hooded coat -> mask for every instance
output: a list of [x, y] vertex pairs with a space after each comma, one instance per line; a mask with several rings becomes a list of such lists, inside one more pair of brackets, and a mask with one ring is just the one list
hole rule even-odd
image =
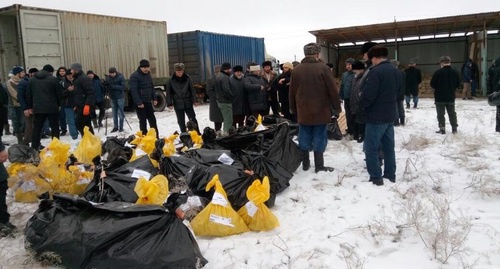
[[321, 125], [330, 123], [332, 114], [331, 108], [335, 109], [338, 113], [342, 112], [338, 89], [332, 73], [329, 67], [314, 57], [305, 57], [294, 69], [291, 76], [289, 95], [290, 111], [298, 116], [298, 123], [304, 125]]
[[59, 108], [61, 104], [61, 87], [59, 86], [58, 79], [48, 72], [44, 70], [37, 72], [34, 76], [29, 82], [27, 89], [27, 103], [28, 109], [33, 109], [33, 114], [46, 114], [59, 113]]

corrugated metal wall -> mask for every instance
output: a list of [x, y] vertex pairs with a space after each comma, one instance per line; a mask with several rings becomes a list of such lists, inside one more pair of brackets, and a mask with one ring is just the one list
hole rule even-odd
[[166, 22], [147, 21], [141, 20], [97, 15], [60, 11], [61, 17], [64, 46], [64, 57], [67, 67], [75, 62], [80, 62], [85, 70], [91, 69], [101, 77], [108, 72], [109, 67], [114, 66], [127, 78], [136, 70], [141, 59], [149, 59], [151, 67], [152, 78], [167, 77], [169, 73], [168, 60], [168, 48]]
[[214, 33], [198, 31], [189, 32], [177, 33], [168, 35], [169, 39], [170, 68], [173, 70], [173, 64], [177, 62], [183, 62], [186, 67], [186, 71], [192, 78], [194, 83], [204, 82], [208, 78], [213, 75], [213, 66], [222, 64], [224, 62], [230, 62], [232, 66], [241, 65], [245, 67], [248, 62], [253, 61], [260, 64], [264, 61], [265, 53], [264, 38], [249, 37]]

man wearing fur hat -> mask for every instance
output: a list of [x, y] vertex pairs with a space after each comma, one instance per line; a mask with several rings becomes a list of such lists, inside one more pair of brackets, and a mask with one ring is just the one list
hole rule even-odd
[[245, 115], [249, 112], [246, 111], [248, 101], [244, 87], [244, 79], [243, 68], [241, 65], [233, 66], [233, 74], [230, 78], [230, 83], [231, 89], [233, 96], [232, 108], [233, 116], [233, 127], [240, 128], [244, 126]]
[[452, 129], [453, 134], [457, 133], [457, 129], [458, 125], [457, 120], [457, 116], [455, 110], [455, 92], [460, 84], [460, 78], [458, 72], [451, 67], [451, 58], [448, 56], [442, 56], [440, 59], [440, 64], [441, 68], [434, 73], [431, 79], [430, 84], [434, 90], [434, 94], [439, 130], [435, 133], [445, 134], [445, 111], [447, 112]]
[[25, 72], [23, 68], [19, 66], [13, 67], [12, 73], [13, 75], [6, 84], [9, 95], [10, 100], [11, 108], [13, 112], [12, 115], [13, 129], [15, 134], [17, 138], [18, 144], [22, 144], [23, 140], [24, 126], [24, 120], [23, 111], [17, 97], [18, 91], [18, 85], [25, 75]]
[[339, 94], [341, 99], [344, 103], [345, 114], [348, 132], [347, 133], [352, 136], [353, 134], [353, 122], [350, 105], [350, 95], [352, 87], [352, 82], [354, 75], [352, 68], [352, 64], [356, 61], [352, 58], [348, 58], [345, 62], [346, 66], [346, 71], [342, 75], [340, 90]]
[[48, 119], [51, 131], [52, 138], [59, 138], [59, 110], [61, 103], [62, 91], [57, 78], [53, 76], [54, 68], [50, 65], [45, 65], [41, 71], [36, 73], [29, 83], [27, 89], [27, 107], [30, 114], [34, 115], [34, 123], [31, 147], [36, 150], [40, 150], [40, 142], [42, 130], [45, 120]]
[[[397, 100], [398, 94], [401, 90], [401, 72], [387, 60], [388, 52], [387, 48], [378, 45], [371, 48], [367, 54], [372, 63], [370, 70], [366, 76], [361, 89], [360, 103], [364, 111], [365, 129], [364, 149], [367, 168], [372, 183], [379, 186], [384, 184], [383, 178], [387, 178], [394, 183], [396, 179], [396, 170], [394, 132], [394, 123], [397, 118]], [[381, 148], [384, 154], [384, 168], [383, 175], [378, 154]]]
[[320, 46], [315, 43], [309, 43], [304, 46], [304, 51], [305, 57], [300, 64], [295, 67], [291, 77], [289, 96], [290, 106], [290, 110], [292, 114], [297, 114], [299, 126], [299, 145], [302, 155], [302, 162], [303, 170], [310, 169], [309, 151], [314, 150], [315, 172], [325, 171], [328, 172], [334, 171], [332, 167], [324, 166], [324, 157], [323, 155], [327, 145], [327, 125], [331, 120], [331, 107], [339, 113], [342, 111], [337, 87], [333, 75], [328, 66], [319, 60]]
[[291, 76], [294, 66], [289, 62], [283, 63], [283, 72], [278, 77], [275, 84], [277, 84], [276, 88], [278, 89], [278, 94], [282, 112], [285, 118], [290, 120], [293, 122], [297, 121], [296, 117], [290, 113], [289, 98], [289, 89]]
[[129, 82], [130, 90], [134, 103], [136, 106], [136, 112], [139, 119], [140, 129], [145, 136], [148, 132], [147, 123], [148, 121], [150, 128], [155, 128], [157, 138], [159, 137], [159, 133], [153, 106], [157, 104], [157, 99], [152, 78], [150, 72], [150, 64], [148, 60], [142, 59], [137, 70], [131, 74]]
[[[167, 105], [170, 109], [174, 109], [177, 117], [177, 121], [181, 132], [186, 132], [185, 116], [187, 115], [189, 120], [193, 122], [198, 126], [197, 120], [193, 105], [197, 106], [195, 89], [194, 88], [190, 76], [185, 73], [185, 65], [182, 63], [176, 63], [174, 66], [174, 73], [170, 80], [167, 95]], [[200, 133], [198, 127], [196, 127], [196, 131]]]
[[265, 82], [261, 75], [261, 70], [259, 65], [251, 65], [248, 70], [249, 72], [245, 78], [244, 87], [248, 97], [248, 105], [250, 114], [257, 118], [259, 114], [260, 115], [267, 115], [268, 111], [268, 98], [267, 93], [265, 89], [267, 85], [266, 80]]
[[272, 65], [271, 61], [265, 61], [262, 65], [263, 71], [262, 76], [267, 85], [266, 84], [266, 89], [268, 96], [268, 107], [266, 115], [268, 115], [271, 109], [274, 115], [279, 115], [279, 106], [277, 94], [277, 91], [274, 85], [274, 82], [277, 76], [277, 75], [272, 69]]
[[218, 106], [223, 116], [224, 123], [223, 128], [223, 134], [228, 136], [229, 130], [233, 124], [233, 118], [232, 103], [234, 99], [231, 89], [230, 83], [231, 67], [231, 63], [226, 62], [221, 65], [221, 72], [217, 75], [216, 80], [215, 88]]

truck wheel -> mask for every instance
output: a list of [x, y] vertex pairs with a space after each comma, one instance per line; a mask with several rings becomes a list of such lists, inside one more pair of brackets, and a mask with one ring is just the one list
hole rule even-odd
[[157, 100], [157, 104], [158, 105], [154, 106], [154, 111], [157, 112], [162, 112], [165, 108], [167, 104], [166, 103], [166, 98], [165, 94], [162, 90], [158, 89], [155, 89], [155, 92]]

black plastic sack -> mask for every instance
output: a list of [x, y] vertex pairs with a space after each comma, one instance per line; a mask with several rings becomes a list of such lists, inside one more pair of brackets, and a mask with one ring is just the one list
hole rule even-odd
[[276, 128], [271, 128], [269, 129], [255, 132], [239, 133], [229, 136], [223, 137], [216, 139], [216, 143], [220, 146], [226, 149], [233, 150], [247, 150], [259, 152], [271, 144], [277, 130]]
[[106, 202], [119, 201], [134, 203], [137, 201], [138, 197], [134, 190], [138, 178], [137, 177], [138, 173], [146, 172], [150, 174], [151, 178], [158, 174], [158, 170], [153, 165], [148, 156], [143, 156], [138, 159], [114, 169], [105, 169], [106, 177], [103, 179], [100, 178], [100, 171], [96, 170], [93, 181], [88, 185], [85, 191], [81, 196], [89, 201], [102, 203]]
[[186, 176], [187, 172], [194, 166], [199, 165], [199, 162], [194, 159], [183, 156], [162, 156], [159, 166], [160, 170], [160, 174], [165, 175], [169, 180], [172, 178], [178, 179]]
[[40, 204], [38, 209], [27, 223], [25, 231], [26, 249], [34, 251], [38, 257], [46, 252], [51, 252], [60, 257], [61, 265], [68, 268], [198, 268], [203, 266], [208, 262], [202, 255], [194, 237], [187, 227], [174, 215], [165, 211], [164, 207], [138, 205], [120, 202], [114, 202], [101, 205], [92, 205], [85, 200], [65, 195], [54, 195], [54, 200], [43, 200]]
[[267, 157], [272, 161], [274, 161], [282, 165], [287, 171], [291, 173], [295, 172], [300, 165], [302, 160], [300, 151], [296, 143], [292, 139], [289, 134], [290, 130], [289, 125], [285, 123], [277, 126], [277, 130], [273, 139], [272, 143], [270, 147], [266, 149], [263, 155]]
[[494, 92], [488, 95], [488, 104], [491, 106], [500, 106], [500, 92]]
[[196, 149], [190, 150], [185, 152], [185, 156], [193, 159], [202, 164], [206, 165], [221, 164], [223, 163], [222, 158], [231, 158], [227, 161], [231, 161], [232, 158], [232, 164], [226, 163], [228, 165], [235, 166], [243, 170], [243, 164], [236, 158], [238, 157], [234, 155], [228, 150], [214, 150], [206, 149], [200, 148], [202, 149]]
[[36, 165], [38, 165], [40, 162], [39, 152], [37, 150], [25, 145], [15, 144], [11, 146], [10, 146], [8, 150], [8, 159], [10, 163], [28, 163]]
[[106, 167], [115, 168], [121, 166], [125, 164], [129, 161], [132, 156], [133, 152], [132, 148], [125, 146], [126, 142], [126, 139], [122, 139], [115, 137], [110, 137], [103, 143], [102, 148], [102, 155], [107, 157], [104, 162]]
[[287, 171], [283, 166], [276, 162], [270, 160], [262, 154], [242, 151], [236, 153], [243, 163], [248, 170], [252, 170], [255, 176], [256, 177], [262, 180], [266, 175], [269, 179], [270, 185], [270, 199], [266, 203], [267, 206], [270, 207], [274, 206], [275, 202], [276, 195], [284, 190], [290, 186], [289, 182], [293, 176], [293, 174]]
[[205, 189], [207, 184], [212, 180], [213, 176], [217, 174], [219, 175], [219, 179], [228, 197], [230, 203], [235, 210], [237, 210], [246, 204], [248, 200], [246, 196], [246, 192], [248, 188], [254, 181], [255, 177], [247, 174], [242, 170], [236, 167], [225, 165], [213, 165], [209, 167], [205, 167], [201, 165], [197, 165], [190, 169], [186, 176], [186, 180], [190, 190], [196, 195], [206, 198], [210, 200], [212, 198], [214, 191], [213, 189], [208, 192]]
[[332, 118], [331, 123], [327, 124], [328, 139], [331, 140], [341, 140], [342, 138], [342, 133], [339, 125], [336, 118]]

